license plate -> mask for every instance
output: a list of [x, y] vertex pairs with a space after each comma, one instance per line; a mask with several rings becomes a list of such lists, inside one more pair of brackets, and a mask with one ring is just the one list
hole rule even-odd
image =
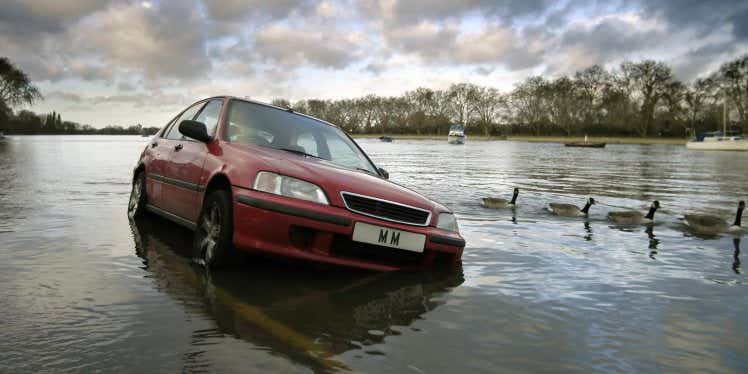
[[357, 222], [354, 227], [352, 240], [365, 243], [417, 252], [423, 252], [425, 241], [425, 235], [408, 232], [385, 227], [382, 227], [361, 222]]

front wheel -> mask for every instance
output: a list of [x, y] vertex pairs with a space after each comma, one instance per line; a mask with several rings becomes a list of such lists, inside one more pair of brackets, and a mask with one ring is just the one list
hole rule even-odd
[[233, 228], [233, 216], [231, 200], [231, 193], [223, 190], [217, 190], [209, 194], [205, 200], [198, 222], [195, 232], [194, 243], [196, 254], [208, 268], [216, 268], [228, 264], [233, 250], [232, 246]]
[[128, 216], [131, 220], [142, 216], [145, 211], [147, 202], [145, 186], [145, 172], [140, 172], [134, 179], [128, 205]]

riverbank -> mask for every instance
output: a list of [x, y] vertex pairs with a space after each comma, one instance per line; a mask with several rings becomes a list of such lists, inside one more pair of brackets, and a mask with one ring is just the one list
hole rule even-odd
[[[609, 144], [643, 144], [647, 145], [656, 144], [679, 145], [684, 145], [687, 140], [682, 138], [639, 137], [604, 137], [588, 137], [588, 142], [601, 142]], [[532, 142], [551, 142], [555, 143], [576, 142], [583, 142], [585, 137], [541, 136], [498, 136], [468, 135], [468, 141], [493, 141], [502, 140]], [[388, 135], [395, 139], [416, 140], [446, 140], [446, 135]], [[353, 137], [360, 138], [379, 138], [383, 134], [357, 134]]]

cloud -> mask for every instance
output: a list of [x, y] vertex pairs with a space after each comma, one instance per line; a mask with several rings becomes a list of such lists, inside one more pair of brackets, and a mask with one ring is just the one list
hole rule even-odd
[[72, 0], [68, 1], [46, 0], [31, 1], [23, 0], [5, 0], [0, 13], [0, 32], [21, 40], [28, 38], [33, 38], [42, 33], [59, 33], [64, 31], [66, 27], [88, 14], [108, 7], [111, 1], [101, 0]]
[[148, 80], [159, 79], [163, 77], [190, 80], [203, 77], [210, 69], [210, 63], [204, 46], [207, 41], [204, 23], [194, 4], [186, 1], [165, 2], [148, 9], [135, 4], [113, 6], [82, 21], [70, 33], [69, 48], [76, 50], [88, 56], [90, 60], [103, 62], [120, 70], [131, 70], [139, 72]]
[[70, 92], [58, 91], [52, 91], [46, 94], [45, 98], [49, 100], [57, 100], [69, 102], [74, 103], [80, 103], [82, 100], [81, 96], [75, 93]]
[[[425, 22], [414, 25], [390, 30], [385, 33], [385, 38], [391, 47], [396, 49], [398, 53], [418, 55], [425, 63], [433, 65], [449, 65], [454, 66], [488, 64], [500, 65], [511, 70], [518, 70], [530, 68], [542, 62], [542, 55], [543, 51], [542, 36], [533, 32], [523, 33], [518, 33], [511, 28], [497, 25], [491, 25], [474, 32], [462, 32], [455, 26], [448, 25], [442, 26]], [[536, 39], [528, 40], [531, 35]]]
[[619, 62], [644, 51], [659, 48], [668, 37], [667, 31], [651, 21], [644, 21], [636, 16], [624, 15], [622, 16], [606, 17], [591, 23], [578, 23], [570, 26], [559, 36], [555, 56], [555, 64], [549, 67], [549, 71], [555, 72], [570, 73], [597, 64], [604, 65], [611, 62]]
[[249, 18], [257, 18], [273, 20], [283, 19], [297, 9], [304, 7], [310, 7], [311, 2], [302, 0], [275, 0], [271, 1], [257, 0], [205, 0], [203, 4], [210, 18], [218, 20], [232, 22], [243, 21]]
[[117, 90], [121, 92], [130, 92], [135, 90], [135, 86], [133, 84], [126, 82], [119, 82], [117, 85]]
[[736, 31], [735, 36], [737, 40], [745, 40], [748, 36], [740, 30], [745, 30], [746, 18], [748, 14], [748, 3], [730, 0], [682, 0], [678, 1], [641, 1], [637, 3], [643, 14], [655, 15], [666, 21], [670, 30], [676, 32], [685, 28], [692, 28], [702, 33], [718, 28], [726, 23], [731, 24]]
[[440, 21], [460, 19], [467, 14], [476, 14], [485, 16], [491, 19], [510, 23], [521, 18], [533, 15], [542, 14], [550, 8], [551, 0], [506, 0], [502, 1], [486, 0], [466, 0], [462, 1], [440, 0], [380, 0], [362, 4], [362, 11], [367, 15], [383, 19], [390, 26], [417, 23], [423, 21]]
[[343, 68], [355, 61], [361, 40], [360, 36], [355, 33], [346, 34], [332, 30], [295, 28], [280, 24], [274, 24], [258, 31], [255, 36], [254, 47], [251, 51], [257, 58], [270, 63], [274, 63], [289, 67], [299, 67], [307, 64], [315, 67], [326, 68]]
[[412, 54], [416, 54], [428, 60], [434, 58], [443, 59], [445, 55], [452, 52], [455, 45], [458, 32], [456, 28], [448, 26], [443, 26], [426, 22], [423, 22], [413, 25], [385, 30], [384, 37], [389, 46], [401, 53]]

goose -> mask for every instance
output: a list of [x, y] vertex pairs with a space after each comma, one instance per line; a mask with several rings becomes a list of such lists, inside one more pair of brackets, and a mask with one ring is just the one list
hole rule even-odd
[[557, 203], [550, 203], [548, 208], [553, 214], [561, 216], [573, 217], [582, 216], [587, 216], [591, 205], [595, 204], [594, 198], [589, 198], [585, 206], [581, 209], [576, 206], [571, 204]]
[[618, 224], [627, 225], [634, 225], [650, 223], [653, 221], [655, 212], [660, 206], [660, 202], [656, 200], [652, 202], [650, 207], [649, 212], [645, 215], [638, 211], [625, 211], [609, 212], [607, 216], [608, 219]]
[[684, 216], [684, 222], [689, 228], [698, 233], [709, 234], [715, 234], [723, 232], [730, 232], [739, 231], [741, 228], [742, 213], [745, 208], [745, 201], [739, 201], [735, 219], [733, 224], [729, 225], [723, 218], [717, 216], [702, 214], [688, 214]]
[[513, 195], [511, 201], [507, 201], [506, 199], [500, 198], [482, 198], [482, 206], [487, 207], [485, 208], [499, 209], [511, 207], [515, 207], [517, 198], [519, 193], [519, 189], [514, 187]]

